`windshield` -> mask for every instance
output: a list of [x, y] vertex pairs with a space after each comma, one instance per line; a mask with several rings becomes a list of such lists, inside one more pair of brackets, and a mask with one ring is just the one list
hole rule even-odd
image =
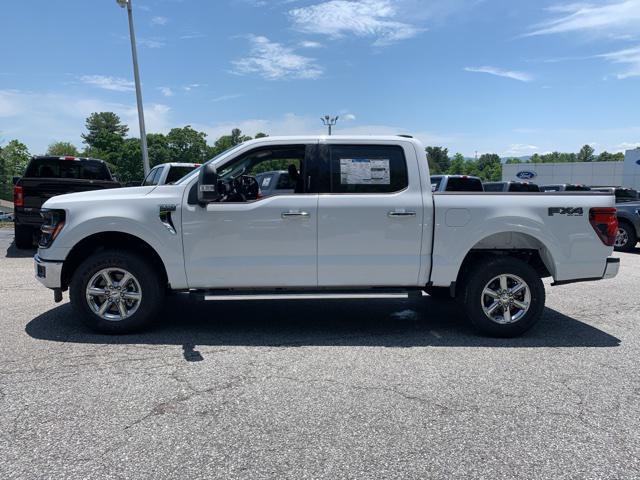
[[[222, 157], [234, 151], [239, 149], [244, 146], [244, 142], [228, 149], [220, 153], [208, 161], [203, 165], [213, 162]], [[173, 184], [177, 185], [188, 181], [196, 175], [202, 167], [201, 166], [188, 173], [180, 179]]]

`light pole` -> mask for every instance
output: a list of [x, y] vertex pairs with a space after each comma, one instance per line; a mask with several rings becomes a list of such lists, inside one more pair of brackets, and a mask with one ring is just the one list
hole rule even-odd
[[321, 117], [321, 119], [324, 125], [328, 127], [328, 136], [332, 135], [332, 127], [335, 126], [339, 118], [339, 116], [332, 117], [328, 115], [323, 116], [325, 117]]
[[127, 8], [129, 25], [130, 37], [136, 94], [141, 142], [141, 147], [144, 171], [145, 177], [149, 172], [150, 167], [149, 163], [144, 115], [141, 89], [138, 65], [138, 61], [132, 10], [132, 0], [115, 0], [122, 8]]

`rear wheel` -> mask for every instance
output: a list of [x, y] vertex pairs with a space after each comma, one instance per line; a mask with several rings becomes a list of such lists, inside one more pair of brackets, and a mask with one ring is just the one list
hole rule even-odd
[[468, 317], [475, 327], [484, 333], [500, 337], [512, 337], [520, 335], [532, 327], [540, 318], [544, 309], [545, 301], [544, 285], [535, 269], [524, 261], [511, 257], [494, 257], [474, 264], [464, 278], [462, 287], [460, 291], [461, 299]]
[[32, 249], [34, 245], [33, 242], [34, 228], [29, 226], [14, 224], [14, 234], [15, 244], [18, 249]]
[[633, 227], [625, 222], [623, 221], [618, 224], [618, 229], [614, 245], [615, 250], [624, 252], [628, 252], [633, 251], [638, 241], [638, 238], [635, 231]]
[[127, 251], [108, 251], [91, 256], [80, 265], [74, 273], [70, 287], [70, 299], [73, 306], [80, 315], [83, 322], [93, 329], [105, 333], [127, 333], [138, 330], [149, 324], [155, 318], [161, 307], [164, 299], [164, 291], [160, 276], [149, 262]]

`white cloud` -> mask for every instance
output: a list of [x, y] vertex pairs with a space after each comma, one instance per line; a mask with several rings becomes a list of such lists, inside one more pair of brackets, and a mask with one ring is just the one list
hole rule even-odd
[[402, 40], [411, 38], [423, 31], [420, 27], [398, 20], [398, 11], [394, 2], [390, 0], [330, 0], [314, 5], [289, 10], [289, 15], [296, 29], [304, 33], [329, 35], [336, 38], [348, 35], [373, 38], [375, 46], [383, 46]]
[[[192, 124], [193, 128], [206, 132], [211, 142], [223, 135], [228, 135], [232, 128], [240, 128], [243, 133], [252, 136], [259, 132], [263, 132], [272, 136], [281, 135], [324, 135], [327, 131], [317, 116], [305, 116], [288, 113], [281, 117], [265, 119], [248, 119], [237, 121], [226, 121], [212, 125], [200, 124]], [[411, 133], [407, 127], [401, 127], [378, 124], [367, 124], [346, 126], [344, 122], [339, 121], [334, 130], [335, 135], [393, 135], [403, 133]], [[454, 137], [424, 132], [413, 132], [414, 136], [426, 144], [435, 145], [447, 144], [454, 141]]]
[[602, 58], [616, 64], [623, 64], [628, 65], [627, 70], [615, 76], [619, 79], [624, 79], [632, 77], [640, 76], [640, 46], [630, 48], [599, 55], [597, 57]]
[[163, 41], [155, 39], [143, 38], [137, 38], [137, 42], [139, 45], [144, 47], [153, 49], [158, 48], [165, 46], [165, 44]]
[[226, 94], [228, 95], [223, 95], [212, 99], [212, 102], [219, 102], [226, 101], [242, 97], [245, 95], [241, 94]]
[[539, 150], [537, 146], [533, 145], [521, 144], [511, 144], [508, 149], [501, 154], [502, 157], [517, 157], [529, 155]]
[[613, 31], [633, 34], [637, 33], [637, 26], [640, 19], [640, 0], [627, 0], [612, 3], [608, 2], [600, 5], [581, 3], [560, 4], [548, 10], [562, 15], [534, 26], [532, 31], [525, 35], [529, 36], [584, 31], [602, 33], [609, 36]]
[[202, 87], [207, 85], [205, 85], [196, 83], [192, 83], [184, 86], [182, 88], [184, 91], [189, 92], [193, 90], [194, 89]]
[[356, 120], [356, 116], [354, 114], [348, 113], [347, 114], [341, 115], [341, 117], [340, 118], [346, 121], [354, 121]]
[[480, 73], [484, 73], [507, 78], [524, 82], [529, 82], [533, 80], [533, 76], [525, 72], [514, 71], [502, 69], [497, 67], [487, 66], [482, 66], [478, 67], [465, 67], [464, 70], [469, 72]]
[[324, 45], [320, 43], [315, 41], [303, 41], [298, 45], [303, 48], [322, 48], [323, 46]]
[[160, 16], [153, 16], [151, 20], [151, 24], [157, 26], [165, 26], [169, 21], [170, 20], [166, 17]]
[[246, 57], [233, 61], [234, 68], [233, 72], [240, 75], [256, 73], [268, 80], [295, 79], [315, 79], [322, 75], [323, 69], [315, 63], [314, 59], [296, 54], [294, 50], [279, 43], [273, 42], [263, 36], [250, 35], [248, 38], [251, 44], [250, 54]]
[[[0, 132], [0, 138], [18, 138], [25, 142], [34, 154], [43, 153], [51, 142], [59, 140], [68, 140], [80, 146], [81, 142], [80, 134], [85, 130], [85, 120], [92, 112], [111, 111], [119, 115], [124, 123], [130, 127], [130, 136], [137, 136], [139, 131], [136, 104], [131, 104], [105, 101], [94, 97], [82, 97], [72, 94], [46, 93], [12, 90], [0, 90], [0, 118], [8, 118]], [[171, 123], [169, 118], [171, 111], [167, 105], [159, 104], [145, 104], [145, 120], [149, 132], [168, 132]]]
[[174, 96], [174, 94], [173, 90], [169, 87], [158, 87], [158, 90], [166, 97], [170, 97]]
[[85, 75], [79, 78], [83, 83], [95, 86], [107, 90], [124, 92], [125, 91], [133, 91], [135, 88], [134, 82], [126, 79], [115, 77], [99, 75]]

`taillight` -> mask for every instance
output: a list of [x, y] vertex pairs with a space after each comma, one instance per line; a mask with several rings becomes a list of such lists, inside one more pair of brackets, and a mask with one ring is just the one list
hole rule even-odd
[[15, 207], [23, 207], [24, 205], [23, 187], [19, 185], [15, 185], [13, 190], [14, 204]]
[[614, 245], [618, 229], [618, 222], [616, 214], [616, 208], [606, 207], [598, 207], [596, 208], [591, 208], [589, 212], [589, 221], [598, 236], [605, 245], [610, 246]]

